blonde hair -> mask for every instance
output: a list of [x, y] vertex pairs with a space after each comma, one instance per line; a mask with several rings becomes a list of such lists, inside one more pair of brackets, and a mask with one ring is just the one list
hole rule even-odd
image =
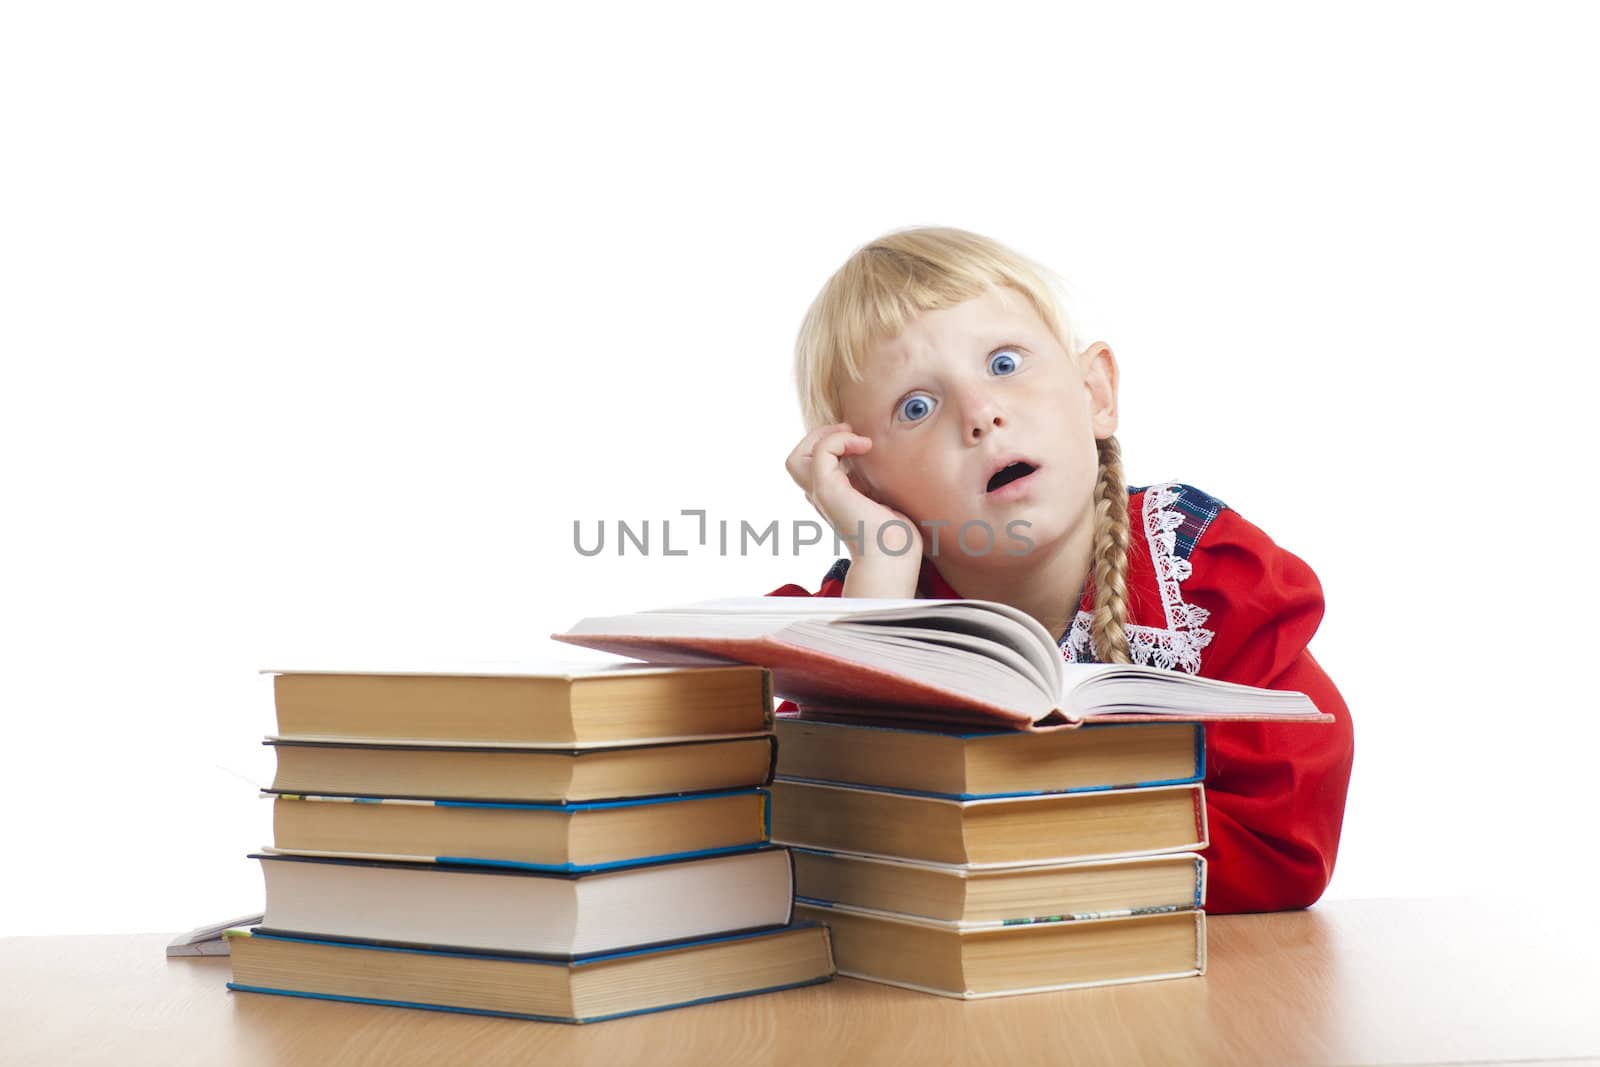
[[[952, 227], [919, 227], [892, 231], [857, 249], [827, 281], [802, 320], [796, 343], [794, 373], [806, 430], [840, 421], [842, 381], [861, 381], [868, 354], [876, 344], [899, 337], [913, 320], [925, 312], [952, 307], [998, 286], [1024, 295], [1068, 356], [1076, 361], [1084, 351], [1065, 307], [1064, 284], [1048, 269], [992, 239]], [[1095, 526], [1092, 569], [1094, 608], [1091, 637], [1103, 662], [1129, 662], [1126, 628], [1126, 576], [1128, 545], [1127, 495], [1118, 443], [1112, 436], [1098, 442], [1099, 474], [1094, 495]]]

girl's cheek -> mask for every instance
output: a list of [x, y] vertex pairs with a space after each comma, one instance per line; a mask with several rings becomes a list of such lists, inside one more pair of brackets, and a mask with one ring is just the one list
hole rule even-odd
[[861, 487], [876, 499], [881, 499], [882, 487], [882, 477], [881, 464], [873, 462], [873, 457], [869, 454], [850, 457], [843, 462], [846, 468]]

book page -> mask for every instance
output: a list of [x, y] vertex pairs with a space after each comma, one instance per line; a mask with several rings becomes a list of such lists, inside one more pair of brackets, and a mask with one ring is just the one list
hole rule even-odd
[[[1054, 700], [1059, 688], [1061, 653], [1045, 629], [1032, 617], [1009, 605], [972, 600], [764, 597], [721, 599], [618, 616], [584, 618], [557, 639], [624, 636], [634, 639], [753, 639], [806, 629], [815, 631], [808, 647], [830, 649], [853, 661], [871, 662], [873, 649], [890, 647], [877, 634], [886, 628], [902, 638], [930, 630], [927, 643], [932, 650], [959, 648], [973, 654], [982, 654], [1015, 674], [1047, 700]], [[947, 678], [964, 673], [971, 656], [947, 663], [918, 656], [925, 678]], [[653, 662], [669, 662], [661, 648], [651, 648], [647, 653]], [[815, 627], [824, 627], [833, 632], [822, 636]], [[577, 641], [602, 648], [602, 643]]]
[[1214, 719], [1295, 719], [1313, 721], [1332, 719], [1322, 714], [1305, 694], [1293, 691], [1256, 688], [1145, 665], [1063, 663], [1060, 708], [1073, 718], [1156, 716], [1193, 720]]
[[[1031, 671], [1019, 670], [1005, 646], [989, 642], [976, 642], [970, 649], [892, 633], [851, 633], [838, 624], [797, 623], [786, 629], [783, 636], [789, 643], [844, 661], [869, 661], [876, 667], [898, 676], [930, 685], [959, 700], [997, 704], [1017, 709], [1031, 718], [1046, 713], [1053, 699], [1050, 688], [1041, 688]], [[847, 700], [852, 694], [847, 689], [833, 695]], [[873, 703], [872, 694], [862, 693], [864, 701]]]
[[[1031, 681], [1045, 694], [1055, 691], [1056, 683], [1053, 671], [1045, 673], [1037, 662], [1020, 653], [1010, 644], [987, 635], [977, 636], [961, 628], [946, 629], [929, 626], [891, 625], [887, 623], [872, 623], [871, 630], [874, 641], [893, 639], [899, 644], [909, 643], [925, 647], [934, 646], [958, 649], [997, 660]], [[843, 620], [836, 625], [847, 627], [853, 625], [850, 620]]]
[[835, 597], [741, 597], [717, 599], [617, 616], [582, 619], [569, 633], [646, 632], [630, 628], [626, 630], [599, 629], [597, 623], [615, 624], [625, 620], [649, 628], [649, 633], [700, 633], [721, 625], [717, 620], [760, 620], [747, 627], [739, 626], [740, 632], [776, 632], [786, 621], [848, 619], [852, 624], [884, 622], [979, 634], [1004, 643], [1033, 658], [1025, 643], [1053, 652], [1056, 643], [1038, 622], [1019, 609], [997, 602], [977, 600], [849, 598]]
[[1034, 618], [1009, 605], [977, 600], [752, 597], [723, 599], [616, 616], [585, 618], [555, 639], [659, 663], [699, 662], [701, 656], [762, 665], [773, 671], [775, 693], [788, 699], [971, 709], [976, 716], [1039, 726], [1062, 718], [1052, 713], [1061, 692], [1062, 653], [1046, 630]]
[[870, 612], [918, 609], [929, 602], [910, 598], [864, 598], [758, 596], [750, 597], [719, 598], [687, 604], [648, 610], [639, 614], [664, 615], [742, 615], [781, 616], [812, 619], [822, 616], [840, 616]]
[[963, 634], [1006, 648], [1025, 659], [1031, 668], [1030, 676], [1044, 683], [1043, 690], [1047, 695], [1058, 690], [1063, 657], [1060, 650], [1043, 626], [1030, 616], [1011, 606], [987, 601], [947, 600], [917, 601], [918, 608], [887, 612], [853, 613], [837, 624], [848, 627], [885, 625], [896, 623], [921, 629]]

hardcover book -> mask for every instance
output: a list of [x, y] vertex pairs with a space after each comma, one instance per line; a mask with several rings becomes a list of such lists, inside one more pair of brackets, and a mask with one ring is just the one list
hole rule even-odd
[[585, 871], [650, 861], [747, 849], [768, 841], [768, 794], [759, 789], [723, 793], [558, 805], [393, 799], [373, 799], [287, 794], [274, 795], [274, 850], [453, 863], [495, 862], [556, 871]]
[[840, 905], [797, 904], [797, 916], [829, 924], [839, 974], [965, 999], [1194, 976], [1205, 973], [1204, 913], [1192, 910], [1087, 920], [1004, 925], [943, 923]]
[[630, 745], [642, 742], [746, 734], [770, 730], [773, 705], [768, 675], [757, 667], [725, 666], [690, 670], [620, 664], [608, 666], [545, 669], [511, 666], [496, 671], [480, 666], [459, 673], [427, 672], [272, 671], [279, 737], [291, 740], [408, 742], [527, 746]]
[[775, 738], [768, 732], [741, 737], [695, 742], [543, 748], [429, 744], [348, 744], [268, 739], [278, 763], [273, 792], [351, 796], [568, 803], [686, 793], [714, 792], [766, 785], [771, 780], [776, 752]]
[[1201, 784], [962, 801], [778, 778], [772, 788], [772, 840], [801, 847], [979, 867], [1050, 863], [1202, 849], [1209, 843]]
[[1254, 688], [1147, 666], [1067, 663], [1051, 635], [1033, 617], [1005, 604], [977, 600], [756, 597], [720, 600], [618, 616], [585, 618], [554, 639], [664, 664], [749, 663], [772, 669], [775, 693], [798, 703], [808, 716], [966, 723], [997, 722], [1015, 729], [1079, 726], [1087, 722], [1177, 719], [1188, 721], [1256, 720], [1332, 722], [1302, 693]]
[[1084, 919], [1162, 910], [1201, 909], [1205, 898], [1205, 859], [1196, 853], [1178, 853], [1118, 860], [980, 868], [793, 848], [797, 899], [840, 904], [958, 923], [1009, 923], [1053, 919]]
[[487, 866], [407, 863], [258, 853], [267, 889], [262, 927], [266, 932], [331, 940], [353, 939], [408, 946], [526, 953], [563, 959], [786, 924], [791, 920], [793, 877], [788, 850], [767, 846], [740, 853], [571, 874]]
[[825, 982], [835, 972], [826, 927], [812, 923], [797, 923], [786, 927], [564, 961], [489, 952], [452, 952], [280, 936], [259, 931], [230, 930], [232, 990], [569, 1023], [586, 1023]]
[[958, 733], [812, 721], [784, 716], [776, 721], [779, 743], [778, 773], [788, 779], [805, 779], [963, 799], [1186, 783], [1204, 778], [1204, 729], [1199, 723], [1159, 723], [1091, 726], [1072, 731], [1022, 732], [1012, 730]]

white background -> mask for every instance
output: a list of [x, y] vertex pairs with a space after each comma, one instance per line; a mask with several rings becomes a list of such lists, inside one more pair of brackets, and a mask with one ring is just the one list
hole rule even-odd
[[[546, 636], [582, 616], [820, 581], [830, 546], [778, 558], [662, 557], [660, 523], [688, 507], [734, 523], [812, 518], [781, 464], [801, 430], [788, 365], [799, 316], [827, 276], [859, 243], [905, 224], [954, 224], [1001, 238], [1069, 279], [1086, 335], [1112, 343], [1122, 363], [1123, 442], [1132, 484], [1179, 478], [1221, 497], [1317, 569], [1329, 608], [1313, 647], [1354, 710], [1358, 753], [1332, 898], [1508, 891], [1557, 900], [1587, 870], [1596, 728], [1593, 431], [1600, 241], [1593, 105], [1600, 88], [1582, 5], [1091, 5], [703, 6], [319, 4], [8, 4], [0, 21], [0, 434], [4, 516], [0, 523], [0, 805], [7, 856], [0, 934], [182, 929], [256, 907], [260, 874], [244, 853], [267, 841], [270, 687], [257, 669], [305, 662], [565, 656]], [[572, 522], [653, 521], [652, 556], [575, 553]]]

